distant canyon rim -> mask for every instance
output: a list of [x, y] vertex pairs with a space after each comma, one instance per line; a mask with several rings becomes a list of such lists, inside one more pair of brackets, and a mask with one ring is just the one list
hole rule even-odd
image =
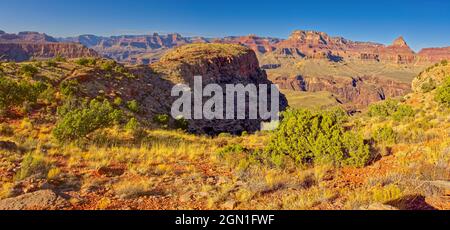
[[254, 51], [259, 62], [260, 67], [266, 71], [270, 81], [278, 85], [282, 91], [316, 93], [325, 91], [330, 93], [333, 100], [349, 109], [357, 110], [365, 107], [371, 103], [389, 98], [397, 97], [405, 95], [411, 91], [411, 80], [428, 66], [440, 61], [450, 59], [450, 47], [434, 48], [425, 48], [416, 53], [408, 45], [405, 39], [401, 35], [390, 46], [372, 42], [362, 42], [352, 41], [342, 37], [333, 37], [323, 32], [296, 30], [286, 39], [263, 37], [255, 35], [223, 37], [225, 38], [184, 37], [176, 33], [163, 35], [155, 33], [148, 35], [126, 35], [106, 37], [93, 35], [81, 35], [76, 37], [56, 38], [38, 32], [21, 32], [17, 34], [10, 34], [0, 30], [0, 60], [9, 61], [25, 61], [33, 59], [44, 59], [59, 56], [68, 58], [89, 57], [106, 57], [122, 63], [134, 65], [148, 65], [159, 61], [168, 50], [188, 44], [199, 43], [216, 43], [239, 44], [247, 47]]

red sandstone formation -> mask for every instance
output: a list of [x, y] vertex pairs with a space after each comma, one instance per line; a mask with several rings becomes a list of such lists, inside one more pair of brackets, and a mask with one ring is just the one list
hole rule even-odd
[[99, 55], [93, 50], [88, 48], [81, 44], [73, 43], [60, 43], [55, 39], [45, 34], [33, 32], [21, 32], [17, 34], [8, 34], [2, 31], [0, 33], [0, 60], [13, 61], [25, 61], [33, 59], [44, 59], [53, 58], [59, 56], [66, 58], [91, 57], [95, 57]]

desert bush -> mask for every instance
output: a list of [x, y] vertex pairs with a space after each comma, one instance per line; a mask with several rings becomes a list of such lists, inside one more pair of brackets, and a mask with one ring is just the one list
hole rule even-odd
[[115, 98], [113, 103], [115, 104], [113, 105], [120, 106], [124, 103], [123, 102], [122, 98], [118, 97]]
[[444, 82], [437, 90], [435, 100], [436, 98], [436, 101], [445, 106], [450, 107], [450, 76], [446, 78]]
[[436, 83], [432, 80], [434, 79], [429, 78], [428, 81], [423, 84], [422, 84], [421, 88], [422, 92], [427, 93], [433, 91], [435, 88], [436, 90]]
[[217, 153], [220, 157], [224, 157], [225, 155], [232, 154], [243, 153], [241, 152], [249, 151], [241, 145], [237, 144], [230, 144], [218, 150]]
[[396, 121], [401, 121], [406, 118], [410, 118], [415, 116], [416, 113], [415, 113], [414, 109], [410, 106], [404, 104], [400, 104], [397, 108], [397, 110], [392, 114], [392, 118]]
[[69, 81], [64, 81], [61, 83], [60, 90], [61, 94], [67, 97], [70, 97], [75, 95], [79, 90], [79, 85], [78, 81], [74, 80], [67, 80]]
[[189, 122], [187, 120], [182, 117], [175, 119], [175, 128], [181, 130], [187, 130], [189, 126]]
[[128, 180], [117, 182], [119, 183], [114, 184], [113, 189], [116, 195], [124, 199], [131, 199], [151, 194], [153, 191], [153, 183], [150, 181], [146, 179], [139, 179], [141, 180], [133, 181]]
[[92, 100], [88, 105], [83, 105], [82, 108], [70, 110], [69, 111], [65, 110], [66, 113], [58, 111], [59, 114], [65, 114], [58, 122], [52, 134], [60, 141], [69, 141], [83, 138], [92, 132], [98, 129], [108, 127], [120, 121], [123, 115], [121, 111], [113, 108], [107, 100], [100, 102], [96, 100]]
[[281, 155], [287, 155], [294, 159], [297, 163], [303, 164], [326, 163], [331, 163], [335, 165], [349, 165], [361, 167], [368, 163], [370, 156], [369, 147], [361, 136], [351, 131], [345, 131], [343, 124], [347, 118], [345, 112], [340, 109], [336, 109], [327, 111], [313, 112], [303, 109], [298, 110], [289, 110], [283, 114], [283, 119], [278, 130], [274, 132], [268, 145], [266, 150], [272, 154]]
[[373, 135], [376, 142], [386, 146], [392, 145], [396, 143], [397, 136], [395, 132], [392, 128], [393, 127], [386, 126], [382, 126], [384, 127], [379, 128], [375, 131]]
[[56, 67], [57, 66], [57, 62], [54, 60], [47, 60], [45, 63], [47, 67]]
[[154, 116], [153, 121], [158, 124], [163, 126], [167, 126], [168, 125], [170, 120], [170, 116], [166, 114], [162, 114]]
[[66, 58], [62, 57], [61, 55], [57, 55], [54, 59], [55, 62], [66, 62], [67, 61]]
[[382, 102], [370, 105], [369, 108], [369, 116], [374, 117], [386, 117], [391, 115], [396, 111], [398, 106], [398, 102], [394, 100], [390, 99], [389, 99]]
[[114, 69], [116, 66], [117, 65], [115, 61], [109, 60], [104, 62], [100, 65], [100, 69], [106, 71], [110, 71], [114, 70]]
[[139, 128], [140, 126], [140, 125], [137, 119], [135, 118], [131, 118], [125, 126], [125, 129], [128, 131], [133, 131]]
[[46, 159], [44, 155], [40, 153], [29, 153], [24, 156], [24, 157], [21, 163], [21, 165], [20, 169], [15, 176], [16, 181], [17, 180], [22, 180], [30, 176], [35, 175], [39, 176], [40, 177], [46, 177], [49, 169], [50, 164], [49, 163]]
[[34, 66], [29, 64], [25, 64], [20, 67], [19, 72], [23, 75], [27, 77], [32, 77], [36, 74], [38, 73], [38, 69]]
[[135, 100], [131, 100], [133, 101], [129, 101], [127, 104], [127, 108], [131, 111], [137, 113], [141, 110], [140, 109], [138, 102]]
[[89, 60], [86, 58], [81, 58], [79, 59], [78, 59], [74, 62], [77, 64], [83, 66], [87, 66], [89, 64]]
[[409, 117], [413, 117], [415, 114], [415, 112], [411, 106], [399, 103], [398, 101], [391, 99], [389, 99], [382, 102], [370, 105], [368, 111], [369, 109], [368, 115], [372, 117], [391, 117], [395, 120], [397, 121], [401, 121], [401, 120]]
[[22, 81], [16, 82], [16, 81], [4, 78], [0, 78], [0, 110], [4, 111], [16, 106], [20, 106], [25, 102], [35, 103], [37, 100], [41, 92], [45, 90], [45, 85], [41, 83], [31, 83], [26, 81]]

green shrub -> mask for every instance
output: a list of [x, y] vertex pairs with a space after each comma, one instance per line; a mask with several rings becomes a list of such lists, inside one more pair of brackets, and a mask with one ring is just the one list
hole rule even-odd
[[17, 180], [22, 180], [28, 177], [33, 175], [37, 175], [41, 177], [46, 177], [47, 174], [49, 169], [50, 164], [48, 163], [43, 154], [31, 153], [27, 153], [29, 154], [25, 155], [21, 163], [21, 167], [20, 169], [15, 176], [16, 181]]
[[113, 103], [115, 104], [113, 105], [120, 106], [124, 103], [123, 102], [122, 98], [118, 97], [115, 98]]
[[401, 104], [397, 101], [392, 99], [388, 99], [388, 100], [378, 103], [370, 105], [368, 115], [372, 117], [385, 117], [383, 118], [391, 117], [395, 120], [397, 121], [401, 121], [401, 120], [409, 117], [413, 117], [415, 114], [415, 112], [411, 106], [403, 104]]
[[100, 65], [100, 69], [106, 71], [113, 71], [116, 66], [116, 62], [111, 60], [109, 60], [104, 62]]
[[21, 66], [19, 72], [23, 75], [27, 77], [32, 77], [36, 74], [38, 73], [38, 69], [32, 65], [28, 64], [26, 64]]
[[87, 66], [89, 64], [89, 60], [86, 58], [81, 58], [79, 59], [78, 59], [74, 62], [77, 64], [83, 66]]
[[69, 97], [73, 96], [77, 93], [79, 92], [79, 85], [78, 81], [74, 80], [67, 80], [69, 81], [64, 81], [61, 83], [60, 90], [61, 94], [67, 97]]
[[400, 121], [406, 118], [414, 117], [416, 113], [412, 107], [407, 105], [402, 104], [400, 105], [399, 105], [397, 109], [392, 115], [393, 119], [396, 121]]
[[392, 128], [392, 127], [387, 126], [383, 126], [375, 131], [374, 135], [374, 140], [378, 143], [383, 144], [381, 145], [387, 146], [392, 145], [396, 143], [397, 136], [395, 132]]
[[168, 125], [170, 120], [170, 116], [165, 114], [159, 114], [161, 115], [156, 115], [153, 119], [154, 122], [160, 125], [166, 126]]
[[332, 163], [336, 165], [349, 165], [361, 167], [367, 164], [370, 158], [369, 147], [361, 136], [351, 131], [345, 131], [343, 125], [347, 118], [345, 112], [340, 109], [336, 109], [327, 111], [315, 112], [303, 109], [298, 110], [291, 110], [284, 112], [282, 121], [278, 130], [274, 132], [268, 145], [266, 150], [272, 154], [283, 155], [288, 155], [297, 162], [303, 164], [326, 163]]
[[369, 106], [369, 116], [374, 117], [387, 117], [392, 115], [397, 110], [398, 106], [399, 103], [397, 101], [390, 99], [386, 99], [388, 100], [382, 101], [383, 102], [373, 104]]
[[140, 126], [140, 125], [137, 119], [135, 118], [131, 118], [125, 126], [125, 129], [128, 131], [133, 131], [139, 128]]
[[175, 119], [175, 128], [178, 129], [183, 130], [187, 130], [189, 126], [189, 122], [185, 119], [182, 117]]
[[64, 115], [58, 122], [52, 134], [60, 141], [71, 141], [86, 137], [90, 133], [101, 128], [105, 128], [119, 122], [123, 115], [122, 111], [113, 108], [107, 100], [100, 102], [96, 100], [92, 100], [88, 105], [84, 105], [83, 108], [69, 110], [65, 107], [65, 114], [60, 109], [57, 114], [64, 114]]
[[66, 58], [62, 57], [61, 55], [57, 55], [54, 59], [55, 62], [66, 62], [67, 61]]
[[138, 113], [140, 110], [138, 102], [135, 100], [131, 101], [130, 100], [127, 104], [127, 108], [131, 111], [135, 113]]
[[427, 82], [423, 83], [421, 87], [422, 92], [427, 93], [433, 91], [435, 88], [436, 90], [436, 83], [432, 80], [434, 79], [429, 78]]
[[235, 154], [249, 151], [241, 145], [237, 144], [230, 144], [218, 150], [217, 153], [220, 156], [218, 157], [222, 157], [222, 158], [229, 154]]
[[114, 68], [114, 72], [120, 73], [124, 74], [128, 72], [127, 71], [125, 67], [121, 65], [116, 65]]
[[435, 96], [436, 101], [445, 106], [450, 107], [450, 76], [448, 77], [447, 77], [441, 86], [437, 89], [436, 94], [436, 98]]
[[45, 63], [47, 67], [56, 67], [57, 66], [57, 62], [54, 60], [47, 60], [49, 61], [45, 61], [47, 62]]
[[32, 83], [25, 81], [21, 81], [17, 82], [6, 78], [0, 78], [0, 110], [5, 111], [13, 107], [20, 106], [26, 102], [30, 103], [34, 103], [37, 101], [38, 97], [46, 88], [45, 84], [39, 83]]

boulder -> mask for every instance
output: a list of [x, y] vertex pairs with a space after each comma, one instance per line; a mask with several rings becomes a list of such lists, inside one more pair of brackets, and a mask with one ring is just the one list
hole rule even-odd
[[8, 198], [0, 201], [0, 210], [56, 210], [64, 208], [70, 205], [67, 200], [58, 195], [50, 190], [42, 190], [34, 192], [11, 198]]

